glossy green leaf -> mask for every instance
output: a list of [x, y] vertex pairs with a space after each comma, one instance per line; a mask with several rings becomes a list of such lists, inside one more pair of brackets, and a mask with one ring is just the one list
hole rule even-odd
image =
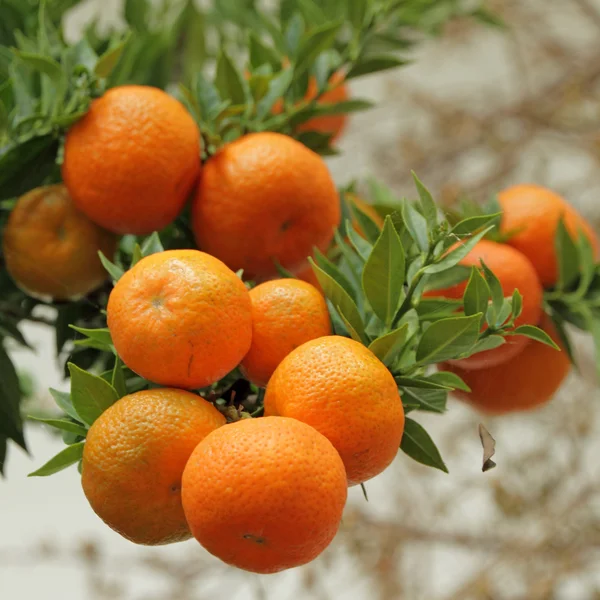
[[506, 339], [499, 335], [491, 335], [481, 339], [464, 355], [467, 356], [471, 356], [480, 352], [492, 350], [506, 343]]
[[243, 77], [235, 66], [227, 51], [222, 50], [217, 61], [215, 81], [216, 86], [219, 91], [222, 98], [228, 100], [234, 105], [245, 105], [249, 95], [246, 90], [246, 84]]
[[452, 372], [441, 371], [437, 371], [429, 376], [429, 380], [434, 381], [441, 384], [451, 388], [467, 392], [471, 391], [470, 387], [462, 380], [459, 376]]
[[465, 281], [469, 278], [471, 272], [471, 268], [467, 266], [458, 264], [447, 269], [427, 276], [425, 291], [441, 291]]
[[341, 313], [365, 344], [367, 340], [363, 321], [356, 305], [349, 294], [345, 291], [343, 287], [315, 263], [312, 258], [308, 260], [312, 265], [320, 285], [325, 295], [336, 309]]
[[304, 20], [301, 14], [297, 12], [295, 12], [288, 21], [286, 26], [284, 35], [287, 48], [287, 53], [289, 57], [296, 57], [299, 50], [301, 39], [305, 29], [305, 25]]
[[374, 222], [370, 216], [365, 213], [351, 201], [347, 201], [351, 212], [359, 228], [369, 243], [374, 244], [381, 234], [381, 228]]
[[100, 251], [98, 253], [103, 266], [110, 276], [115, 283], [123, 276], [124, 272], [123, 270], [111, 261]]
[[436, 262], [426, 267], [425, 272], [429, 274], [439, 273], [457, 265], [491, 229], [491, 227], [476, 234], [467, 240], [458, 245], [452, 250], [446, 254]]
[[314, 259], [318, 267], [319, 267], [339, 284], [353, 300], [355, 302], [357, 302], [357, 291], [347, 277], [342, 273], [340, 269], [321, 252], [317, 249], [314, 250]]
[[496, 275], [487, 266], [483, 260], [481, 260], [482, 269], [490, 291], [492, 304], [497, 316], [500, 312], [504, 304], [505, 298], [502, 286]]
[[412, 176], [418, 192], [420, 200], [421, 208], [423, 215], [430, 226], [435, 226], [438, 221], [438, 208], [430, 192], [419, 179], [414, 171], [412, 171]]
[[443, 383], [439, 383], [430, 377], [410, 377], [396, 376], [395, 379], [397, 384], [401, 387], [403, 387], [426, 390], [444, 390], [448, 391], [454, 388]]
[[359, 235], [353, 227], [351, 222], [347, 220], [346, 226], [346, 230], [348, 238], [351, 244], [354, 248], [358, 254], [364, 261], [368, 260], [370, 254], [373, 248], [372, 244], [366, 241], [363, 237]]
[[51, 388], [50, 387], [49, 391], [56, 403], [59, 408], [67, 415], [73, 419], [81, 422], [81, 418], [76, 411], [71, 401], [70, 393], [61, 391]]
[[295, 67], [296, 77], [298, 77], [309, 69], [321, 52], [332, 47], [334, 41], [341, 26], [341, 22], [334, 22], [325, 24], [310, 30], [303, 36], [299, 48]]
[[417, 348], [416, 359], [421, 364], [431, 364], [454, 358], [471, 349], [478, 340], [481, 317], [480, 313], [470, 316], [442, 319], [431, 324], [423, 334]]
[[379, 318], [389, 326], [398, 308], [403, 295], [405, 272], [405, 258], [402, 244], [389, 216], [385, 220], [383, 229], [364, 267], [362, 278], [362, 285], [366, 296], [372, 308]]
[[287, 91], [291, 84], [293, 79], [293, 68], [287, 68], [282, 71], [270, 81], [267, 92], [263, 98], [258, 103], [256, 111], [257, 117], [261, 119], [268, 115], [277, 100], [281, 99]]
[[126, 395], [127, 395], [127, 389], [125, 376], [123, 366], [121, 359], [117, 356], [114, 367], [112, 372], [111, 383], [116, 392], [119, 399]]
[[405, 201], [402, 206], [402, 210], [401, 212], [403, 220], [412, 238], [422, 252], [427, 252], [429, 248], [429, 239], [427, 222], [424, 216], [417, 210], [413, 206], [409, 201]]
[[416, 406], [416, 410], [436, 413], [440, 414], [446, 412], [447, 408], [448, 389], [428, 389], [421, 387], [414, 387], [402, 386], [400, 392], [403, 400]]
[[488, 304], [490, 297], [490, 290], [486, 281], [479, 271], [476, 267], [472, 267], [470, 279], [465, 289], [463, 297], [464, 312], [467, 317], [478, 313], [483, 316], [487, 310]]
[[454, 316], [455, 316], [457, 311], [462, 307], [462, 301], [460, 300], [432, 298], [421, 298], [416, 308], [420, 320], [424, 322], [429, 321], [433, 321]]
[[282, 58], [279, 54], [276, 49], [267, 44], [257, 36], [254, 32], [250, 32], [249, 37], [249, 53], [250, 63], [256, 70], [256, 68], [266, 64], [270, 65], [274, 70], [278, 70], [282, 63]]
[[422, 426], [410, 418], [406, 418], [404, 432], [400, 448], [409, 456], [418, 462], [422, 464], [436, 468], [448, 473], [448, 470], [436, 446], [429, 435]]
[[469, 217], [462, 220], [452, 227], [450, 234], [458, 236], [462, 236], [474, 233], [475, 232], [482, 228], [487, 228], [492, 224], [496, 225], [501, 218], [502, 214], [500, 211], [499, 213], [480, 215]]
[[522, 314], [523, 299], [518, 289], [515, 289], [512, 296], [512, 300], [511, 304], [512, 308], [512, 315], [515, 320]]
[[380, 56], [373, 56], [360, 61], [351, 68], [346, 78], [349, 79], [378, 72], [403, 66], [409, 63], [409, 61], [398, 58], [392, 55], [384, 55]]
[[531, 325], [522, 325], [513, 330], [512, 334], [517, 335], [523, 335], [538, 342], [543, 343], [559, 351], [561, 351], [559, 347], [546, 332], [539, 328]]
[[580, 257], [576, 243], [571, 237], [566, 227], [563, 219], [561, 218], [557, 226], [555, 237], [555, 247], [557, 259], [558, 275], [556, 287], [560, 290], [566, 290], [575, 282], [580, 272]]
[[123, 41], [113, 47], [108, 49], [98, 60], [95, 67], [95, 72], [98, 77], [107, 78], [111, 75], [123, 53], [124, 50], [129, 40], [129, 35]]
[[29, 477], [38, 476], [48, 476], [56, 473], [78, 462], [83, 457], [83, 450], [85, 442], [80, 442], [69, 446], [64, 449], [46, 463], [40, 468], [28, 475]]
[[58, 62], [47, 56], [41, 54], [37, 54], [15, 51], [15, 54], [27, 65], [33, 69], [48, 76], [53, 82], [58, 83], [65, 77], [64, 71]]
[[390, 366], [398, 356], [404, 345], [408, 337], [409, 325], [406, 323], [400, 327], [375, 339], [368, 347], [386, 366]]
[[113, 386], [100, 377], [92, 374], [78, 367], [74, 363], [69, 363], [68, 366], [71, 378], [71, 398], [74, 409], [84, 422], [91, 426], [97, 418], [107, 409], [118, 400], [118, 394]]
[[24, 449], [27, 449], [25, 440], [23, 434], [23, 426], [19, 408], [21, 397], [21, 393], [18, 376], [15, 368], [0, 339], [0, 436], [5, 437], [14, 441]]
[[79, 333], [100, 343], [109, 349], [112, 345], [112, 338], [110, 332], [108, 328], [101, 328], [93, 329], [83, 328], [73, 325], [68, 326], [73, 330]]
[[87, 429], [80, 425], [71, 421], [64, 419], [42, 418], [33, 416], [29, 416], [28, 419], [45, 424], [62, 431], [66, 431], [83, 437], [87, 436]]

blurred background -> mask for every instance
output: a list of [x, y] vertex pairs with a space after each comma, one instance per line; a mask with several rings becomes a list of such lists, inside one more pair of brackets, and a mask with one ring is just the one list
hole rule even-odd
[[[422, 421], [440, 448], [451, 473], [447, 475], [399, 457], [391, 468], [367, 485], [369, 503], [358, 489], [352, 488], [341, 531], [327, 553], [307, 567], [268, 577], [249, 574], [225, 567], [192, 541], [171, 547], [148, 549], [133, 546], [103, 525], [86, 503], [74, 467], [48, 479], [27, 479], [25, 475], [62, 447], [62, 441], [42, 427], [27, 427], [31, 457], [11, 446], [6, 479], [0, 482], [0, 597], [18, 600], [199, 600], [210, 597], [237, 600], [287, 599], [380, 600], [592, 600], [600, 597], [600, 409], [589, 340], [581, 335], [573, 337], [580, 360], [580, 373], [573, 372], [551, 404], [530, 414], [487, 419], [455, 400], [444, 417], [423, 414]], [[412, 192], [412, 168], [442, 202], [449, 204], [462, 195], [484, 200], [507, 184], [530, 181], [549, 186], [565, 196], [600, 230], [600, 0], [499, 0], [490, 4], [509, 26], [505, 32], [458, 19], [445, 26], [441, 36], [418, 47], [412, 66], [353, 82], [351, 94], [373, 100], [377, 107], [354, 117], [339, 144], [341, 155], [327, 160], [339, 185], [357, 177], [376, 176], [400, 194]], [[47, 387], [65, 388], [54, 359], [52, 332], [29, 325], [24, 332], [35, 346], [38, 354], [15, 350], [20, 368], [33, 375], [31, 410], [50, 409]], [[122, 23], [120, 0], [87, 0], [68, 14], [67, 33], [74, 39], [89, 21], [97, 18], [107, 27]], [[482, 474], [478, 423], [483, 423], [497, 440], [496, 469]]]

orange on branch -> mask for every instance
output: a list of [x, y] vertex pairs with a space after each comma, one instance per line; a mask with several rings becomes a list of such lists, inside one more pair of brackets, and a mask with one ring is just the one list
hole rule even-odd
[[257, 573], [273, 573], [305, 564], [316, 558], [330, 543], [338, 530], [347, 495], [347, 481], [342, 460], [329, 441], [314, 429], [297, 420], [278, 417], [267, 417], [256, 419], [244, 419], [212, 432], [197, 446], [188, 462], [183, 475], [182, 496], [185, 514], [192, 533], [204, 548], [228, 564]]
[[31, 295], [48, 296], [56, 300], [65, 300], [86, 295], [106, 281], [108, 275], [101, 263], [98, 254], [99, 250], [111, 259], [117, 247], [117, 237], [93, 223], [75, 207], [64, 185], [50, 185], [37, 188], [20, 197], [11, 213], [3, 233], [3, 253], [7, 270], [18, 286]]
[[62, 175], [77, 207], [93, 221], [111, 231], [121, 234], [147, 234], [168, 226], [180, 213], [200, 172], [200, 135], [194, 120], [181, 103], [160, 89], [145, 86], [129, 85], [112, 88], [93, 102], [88, 113], [69, 130], [66, 136]]
[[193, 204], [192, 223], [197, 242], [201, 249], [217, 257], [234, 270], [243, 269], [246, 278], [264, 280], [277, 275], [276, 262], [291, 271], [302, 268], [315, 246], [324, 251], [329, 246], [340, 219], [340, 203], [337, 190], [325, 163], [321, 158], [298, 141], [278, 133], [265, 132], [250, 134], [226, 145], [205, 163]]
[[404, 412], [398, 388], [393, 376], [371, 351], [356, 341], [338, 336], [328, 336], [307, 342], [289, 354], [278, 366], [268, 384], [265, 397], [265, 415], [277, 415], [295, 418], [312, 426], [328, 438], [340, 454], [345, 465], [349, 484], [356, 485], [377, 475], [389, 465], [397, 454], [404, 428]]
[[307, 341], [331, 334], [331, 326], [327, 304], [322, 294], [313, 286], [305, 282], [294, 279], [279, 279], [263, 283], [253, 288], [250, 292], [253, 325], [251, 347], [241, 363], [242, 370], [248, 379], [259, 386], [265, 386], [275, 369], [290, 352]]
[[82, 484], [84, 492], [93, 509], [106, 524], [126, 538], [138, 544], [155, 545], [181, 541], [191, 537], [181, 502], [181, 480], [186, 463], [195, 448], [209, 433], [225, 424], [225, 418], [213, 405], [196, 395], [182, 390], [165, 388], [137, 392], [122, 398], [104, 412], [91, 426], [84, 446], [82, 470]]
[[252, 331], [251, 301], [245, 285], [227, 266], [212, 256], [196, 250], [172, 250], [151, 255], [142, 259], [118, 281], [109, 297], [107, 312], [108, 325], [115, 348], [127, 366], [141, 376], [159, 384], [191, 389], [202, 388], [222, 378], [237, 366], [250, 347]]

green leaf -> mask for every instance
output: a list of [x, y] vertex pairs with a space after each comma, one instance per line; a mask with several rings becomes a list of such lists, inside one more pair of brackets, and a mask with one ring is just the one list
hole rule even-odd
[[159, 234], [157, 232], [153, 232], [151, 235], [146, 238], [141, 246], [141, 252], [144, 257], [157, 253], [164, 251], [164, 248], [161, 242]]
[[462, 243], [442, 257], [435, 263], [424, 268], [424, 271], [429, 274], [441, 272], [458, 264], [492, 228], [490, 227], [485, 229]]
[[213, 121], [221, 109], [222, 104], [222, 100], [216, 87], [203, 76], [201, 72], [196, 73], [194, 89], [197, 101], [200, 111], [200, 116], [203, 121]]
[[383, 55], [381, 56], [373, 56], [360, 61], [352, 67], [346, 77], [347, 80], [357, 77], [382, 71], [399, 67], [408, 64], [409, 61], [404, 60], [391, 55]]
[[40, 422], [60, 430], [65, 431], [84, 437], [87, 435], [87, 429], [80, 425], [71, 421], [63, 419], [43, 418], [33, 416], [29, 416], [27, 419]]
[[580, 271], [580, 257], [576, 243], [571, 237], [566, 227], [563, 219], [561, 218], [557, 226], [555, 237], [555, 245], [558, 267], [558, 277], [556, 286], [558, 290], [564, 290], [574, 283], [578, 276]]
[[409, 201], [405, 201], [402, 206], [402, 217], [405, 224], [412, 237], [422, 252], [427, 252], [429, 248], [429, 238], [427, 221], [423, 215], [413, 207]]
[[114, 387], [103, 379], [88, 372], [81, 369], [72, 363], [69, 363], [68, 366], [71, 378], [71, 397], [73, 405], [77, 413], [86, 424], [91, 425], [101, 414], [118, 400], [118, 395]]
[[44, 55], [25, 52], [15, 51], [15, 54], [27, 65], [35, 70], [47, 75], [53, 82], [58, 83], [63, 79], [64, 75], [63, 69], [58, 62], [49, 57]]
[[374, 243], [380, 237], [381, 231], [380, 227], [366, 214], [351, 201], [347, 201], [351, 212], [359, 227], [369, 243]]
[[361, 31], [365, 20], [369, 3], [368, 0], [347, 0], [348, 11], [348, 15], [350, 22], [355, 30]]
[[222, 50], [219, 56], [217, 63], [215, 82], [216, 86], [219, 91], [222, 98], [228, 100], [235, 105], [244, 105], [249, 97], [245, 80], [235, 66], [232, 60], [226, 51]]
[[320, 268], [339, 284], [356, 303], [357, 300], [357, 292], [349, 280], [334, 263], [329, 260], [325, 255], [316, 248], [314, 251], [314, 258], [317, 265]]
[[363, 321], [356, 305], [350, 296], [341, 285], [322, 269], [310, 257], [309, 261], [312, 266], [321, 287], [325, 295], [342, 316], [352, 327], [365, 344], [367, 341]]
[[409, 456], [418, 462], [422, 464], [436, 468], [448, 473], [448, 470], [436, 446], [424, 428], [415, 421], [406, 417], [404, 432], [400, 448]]
[[522, 311], [523, 299], [518, 289], [515, 289], [512, 296], [512, 300], [511, 304], [512, 308], [512, 315], [513, 319], [517, 319], [521, 315]]
[[574, 298], [579, 299], [583, 298], [588, 290], [594, 278], [595, 272], [595, 261], [594, 250], [587, 236], [580, 229], [577, 241], [577, 248], [579, 256], [580, 278], [577, 289], [574, 293]]
[[448, 389], [427, 389], [420, 387], [414, 387], [402, 386], [400, 390], [403, 401], [416, 406], [416, 410], [438, 413], [439, 414], [446, 412], [447, 406]]
[[259, 119], [261, 119], [268, 115], [276, 101], [282, 98], [289, 88], [292, 82], [294, 73], [292, 68], [287, 68], [271, 80], [268, 86], [268, 90], [264, 97], [257, 103], [256, 114]]
[[278, 70], [281, 66], [282, 62], [282, 58], [274, 48], [264, 43], [254, 32], [250, 32], [249, 37], [249, 57], [251, 66], [255, 69], [266, 64], [270, 65], [274, 70]]
[[453, 389], [461, 390], [466, 392], [470, 392], [472, 390], [470, 388], [459, 376], [452, 372], [441, 371], [437, 371], [429, 376], [429, 379]]
[[129, 35], [127, 35], [124, 40], [115, 46], [107, 50], [98, 60], [95, 67], [95, 74], [101, 78], [108, 78], [111, 74], [116, 66], [129, 40]]
[[349, 332], [352, 339], [364, 345], [364, 341], [356, 330], [350, 322], [345, 316], [343, 312], [339, 306], [335, 306], [336, 311], [340, 318], [347, 331]]
[[77, 413], [71, 402], [70, 394], [69, 393], [50, 388], [49, 391], [55, 401], [57, 405], [63, 412], [74, 420], [81, 421], [81, 417]]
[[508, 333], [515, 335], [523, 335], [529, 338], [545, 344], [559, 351], [561, 351], [559, 347], [546, 332], [539, 328], [531, 325], [522, 325]]
[[499, 335], [491, 335], [486, 337], [479, 340], [469, 351], [464, 354], [465, 357], [471, 356], [480, 352], [491, 350], [496, 348], [502, 345], [506, 342], [505, 338]]
[[400, 239], [393, 225], [391, 218], [387, 216], [385, 221], [383, 229], [364, 267], [362, 278], [362, 285], [367, 298], [375, 314], [389, 327], [396, 312], [403, 294], [405, 271], [405, 255]]
[[23, 427], [19, 407], [21, 399], [21, 393], [18, 375], [12, 362], [2, 344], [2, 340], [0, 340], [0, 436], [11, 439], [24, 449], [27, 450], [26, 444], [23, 434]]
[[430, 378], [424, 377], [409, 377], [397, 376], [395, 379], [398, 385], [397, 386], [417, 389], [432, 390], [446, 390], [446, 391], [454, 389], [450, 386], [437, 382]]
[[494, 228], [502, 216], [502, 212], [498, 212], [500, 213], [480, 215], [469, 217], [462, 220], [451, 228], [450, 235], [462, 236], [474, 233], [476, 231], [484, 227], [489, 229], [489, 225], [493, 224]]
[[112, 338], [109, 329], [107, 328], [90, 329], [78, 327], [74, 325], [70, 325], [69, 328], [85, 336], [98, 342], [107, 348], [110, 349], [112, 345]]
[[123, 276], [124, 270], [119, 267], [108, 259], [100, 250], [98, 253], [103, 266], [110, 276], [115, 283]]
[[142, 251], [140, 245], [136, 243], [133, 250], [131, 262], [131, 267], [135, 266], [143, 257]]
[[464, 312], [467, 317], [479, 313], [483, 316], [487, 310], [488, 304], [490, 297], [490, 290], [486, 281], [479, 271], [476, 267], [472, 267], [470, 278], [465, 290], [463, 297]]
[[373, 249], [373, 246], [355, 231], [350, 221], [346, 221], [346, 232], [349, 240], [351, 244], [354, 248], [360, 257], [365, 261], [369, 258], [369, 256]]
[[455, 265], [455, 266], [439, 272], [429, 275], [426, 282], [425, 290], [428, 291], [443, 290], [463, 282], [469, 278], [471, 272], [471, 268], [465, 265]]
[[7, 316], [0, 314], [0, 339], [3, 337], [9, 337], [16, 341], [20, 345], [29, 349], [33, 349], [31, 345], [27, 341], [19, 329], [15, 321], [14, 321]]
[[38, 476], [48, 476], [56, 473], [78, 462], [83, 456], [84, 441], [66, 447], [60, 452], [40, 468], [28, 475], [29, 477]]
[[478, 340], [481, 317], [481, 313], [470, 316], [447, 318], [432, 323], [423, 334], [417, 348], [416, 358], [419, 364], [429, 364], [455, 358], [471, 349]]
[[416, 186], [419, 196], [423, 215], [430, 226], [435, 226], [438, 221], [438, 210], [431, 194], [419, 179], [414, 171], [412, 171], [412, 176]]
[[433, 321], [454, 316], [458, 310], [462, 307], [462, 301], [458, 300], [442, 298], [421, 298], [416, 308], [420, 320], [424, 322], [429, 321]]
[[112, 385], [116, 391], [119, 399], [128, 394], [127, 389], [122, 360], [117, 356], [114, 367], [112, 373], [111, 381]]
[[299, 50], [301, 38], [305, 30], [305, 25], [301, 13], [295, 12], [288, 21], [285, 30], [285, 38], [288, 55], [291, 57], [295, 57]]
[[308, 70], [320, 53], [332, 47], [333, 43], [342, 24], [341, 22], [332, 22], [309, 30], [302, 38], [298, 52], [295, 67], [295, 75], [298, 77]]
[[496, 320], [494, 324], [494, 328], [499, 328], [503, 326], [508, 319], [512, 312], [512, 299], [505, 299], [501, 310], [497, 313]]
[[369, 349], [388, 367], [392, 364], [399, 354], [403, 347], [408, 337], [408, 332], [409, 328], [407, 322], [404, 325], [376, 339], [369, 345]]
[[492, 305], [496, 314], [499, 314], [502, 310], [505, 299], [504, 292], [501, 283], [493, 272], [489, 268], [481, 258], [480, 262], [490, 291]]

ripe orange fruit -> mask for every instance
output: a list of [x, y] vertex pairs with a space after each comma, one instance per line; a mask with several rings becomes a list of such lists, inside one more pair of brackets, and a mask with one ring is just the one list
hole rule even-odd
[[193, 204], [193, 228], [200, 248], [222, 260], [233, 270], [244, 269], [245, 277], [264, 280], [277, 274], [275, 262], [292, 271], [302, 267], [315, 246], [323, 250], [328, 247], [340, 218], [340, 203], [336, 188], [325, 163], [318, 155], [290, 137], [276, 133], [264, 132], [247, 135], [225, 146], [205, 164]]
[[500, 229], [502, 233], [513, 233], [507, 243], [524, 254], [533, 264], [544, 287], [550, 287], [556, 284], [558, 274], [554, 240], [557, 226], [562, 215], [571, 236], [577, 238], [581, 229], [592, 245], [597, 259], [600, 255], [600, 243], [596, 234], [586, 220], [562, 197], [548, 189], [535, 184], [523, 184], [510, 187], [502, 191], [498, 196], [503, 215]]
[[[447, 370], [459, 375], [471, 389], [469, 393], [458, 391], [452, 392], [484, 413], [500, 414], [531, 409], [550, 401], [570, 371], [570, 361], [565, 351], [558, 351], [542, 343], [532, 341], [518, 354], [503, 364], [476, 370], [466, 370], [457, 365], [443, 364], [439, 366], [440, 370]], [[556, 343], [560, 345], [556, 331], [549, 318], [544, 314], [540, 327], [549, 334]]]
[[110, 295], [107, 310], [108, 324], [115, 348], [126, 365], [141, 376], [159, 384], [190, 389], [202, 388], [220, 379], [237, 366], [250, 347], [252, 331], [251, 303], [247, 289], [240, 279], [218, 259], [197, 250], [172, 250], [151, 255], [142, 259], [117, 282]]
[[213, 431], [196, 447], [185, 468], [182, 486], [182, 499], [186, 517], [193, 535], [205, 549], [228, 564], [256, 573], [273, 573], [304, 564], [316, 558], [330, 543], [338, 530], [347, 495], [347, 483], [342, 461], [330, 442], [314, 429], [297, 420], [278, 417], [267, 417], [256, 419], [245, 419]]
[[69, 130], [66, 137], [62, 175], [77, 207], [93, 221], [115, 233], [146, 234], [162, 229], [173, 221], [181, 210], [200, 172], [200, 140], [197, 126], [182, 104], [161, 90], [151, 87], [131, 85], [115, 87], [93, 102], [88, 113]]
[[126, 538], [138, 544], [155, 545], [181, 541], [191, 537], [181, 502], [181, 480], [185, 465], [197, 444], [209, 433], [225, 424], [225, 418], [213, 405], [200, 397], [186, 391], [165, 388], [138, 392], [121, 398], [98, 418], [89, 430], [83, 452], [82, 479], [83, 490], [94, 511], [106, 524]]
[[[497, 277], [502, 286], [505, 296], [511, 296], [517, 288], [523, 297], [522, 312], [516, 322], [516, 326], [527, 324], [534, 325], [539, 321], [542, 311], [542, 297], [543, 291], [535, 270], [530, 261], [519, 251], [509, 246], [486, 240], [481, 240], [459, 264], [467, 266], [479, 266], [481, 258]], [[478, 353], [470, 357], [459, 360], [456, 364], [464, 368], [474, 369], [494, 366], [502, 363], [519, 354], [529, 342], [529, 338], [518, 336], [506, 337], [506, 342], [500, 347]], [[462, 299], [468, 281], [465, 281], [445, 289], [428, 292], [424, 296], [441, 296], [447, 298]]]
[[6, 268], [19, 287], [31, 295], [48, 296], [58, 300], [65, 300], [88, 294], [104, 282], [107, 278], [107, 274], [100, 261], [98, 251], [111, 258], [116, 249], [117, 237], [93, 223], [75, 207], [64, 185], [50, 185], [37, 188], [20, 197], [11, 213], [3, 233], [3, 250]]
[[307, 342], [289, 354], [276, 369], [268, 384], [265, 397], [265, 415], [277, 415], [295, 418], [312, 426], [328, 438], [342, 457], [350, 486], [361, 483], [379, 474], [392, 462], [398, 450], [404, 429], [404, 411], [397, 386], [392, 375], [370, 350], [356, 341], [338, 336], [328, 336]]
[[[300, 125], [297, 129], [299, 131], [315, 131], [326, 134], [332, 134], [331, 141], [334, 142], [341, 136], [346, 126], [348, 118], [347, 114], [334, 115], [315, 117]], [[323, 94], [318, 100], [318, 104], [333, 104], [346, 101], [349, 99], [347, 87], [344, 82], [344, 76], [340, 73], [335, 73], [331, 78], [329, 82], [331, 89]], [[316, 78], [311, 76], [305, 98], [305, 100], [313, 100], [317, 95], [318, 91]]]
[[313, 286], [305, 282], [294, 279], [281, 279], [264, 282], [249, 291], [252, 304], [252, 342], [249, 350], [241, 364], [242, 370], [248, 379], [259, 386], [265, 386], [277, 366], [290, 352], [307, 341], [331, 334], [331, 325], [326, 301], [320, 292]]

